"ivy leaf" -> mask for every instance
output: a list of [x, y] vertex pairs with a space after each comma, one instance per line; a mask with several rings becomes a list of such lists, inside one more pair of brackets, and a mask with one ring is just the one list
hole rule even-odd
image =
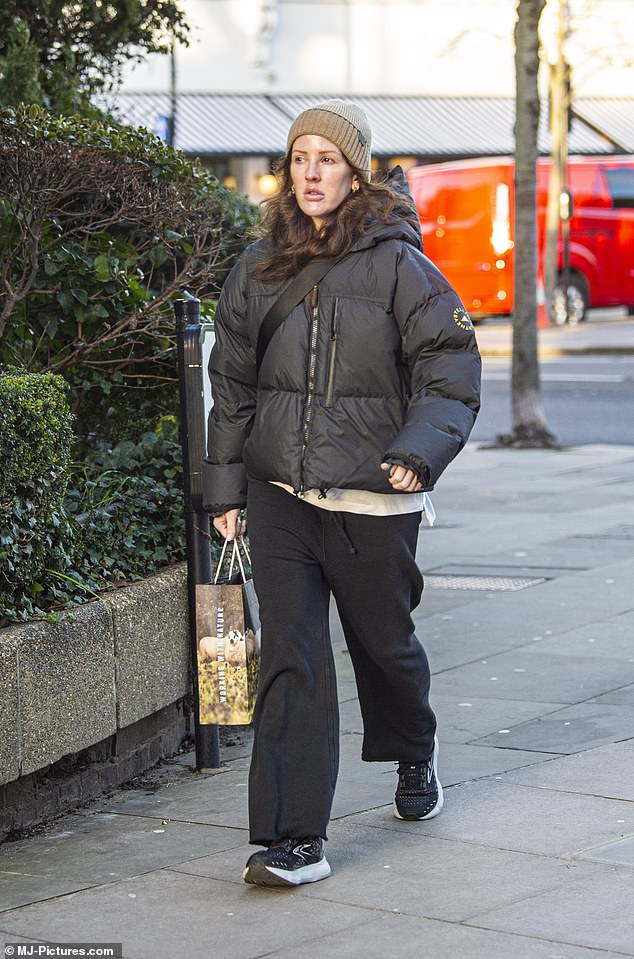
[[104, 283], [111, 279], [112, 273], [110, 262], [107, 256], [101, 254], [96, 256], [93, 263], [93, 270], [97, 280]]
[[80, 303], [85, 306], [88, 304], [88, 295], [85, 289], [77, 288], [72, 288], [70, 292], [74, 298]]

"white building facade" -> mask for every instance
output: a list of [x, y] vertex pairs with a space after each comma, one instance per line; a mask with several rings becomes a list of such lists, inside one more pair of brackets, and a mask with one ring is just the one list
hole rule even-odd
[[[155, 55], [125, 69], [119, 111], [130, 123], [146, 125], [164, 137], [170, 110], [175, 114], [175, 145], [213, 161], [224, 153], [216, 141], [208, 147], [185, 135], [200, 125], [215, 132], [230, 127], [239, 106], [244, 112], [238, 139], [253, 137], [253, 144], [227, 145], [226, 157], [217, 163], [219, 174], [257, 200], [263, 197], [258, 185], [268, 170], [271, 150], [256, 151], [269, 106], [277, 108], [274, 126], [289, 123], [280, 102], [291, 97], [505, 98], [510, 102], [514, 96], [514, 30], [517, 0], [201, 0], [182, 0], [181, 4], [191, 29], [189, 47], [177, 46], [173, 58]], [[634, 0], [569, 0], [571, 34], [567, 43], [567, 55], [572, 67], [575, 97], [634, 97], [634, 73], [629, 38], [634, 32]], [[552, 48], [559, 0], [549, 0], [542, 22], [545, 57]], [[259, 96], [261, 104], [234, 101], [234, 115], [229, 98], [219, 104], [219, 95]], [[449, 114], [438, 105], [436, 127]], [[283, 139], [276, 129], [275, 149], [283, 149]], [[478, 109], [473, 109], [473, 131], [477, 131]], [[253, 108], [253, 124], [247, 117]]]

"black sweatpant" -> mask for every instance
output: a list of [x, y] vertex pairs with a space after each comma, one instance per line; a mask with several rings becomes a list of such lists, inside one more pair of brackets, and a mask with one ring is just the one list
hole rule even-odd
[[329, 631], [329, 597], [334, 594], [355, 673], [364, 728], [362, 758], [367, 761], [421, 761], [432, 753], [436, 721], [429, 704], [430, 671], [425, 651], [414, 633], [411, 611], [419, 604], [424, 581], [414, 559], [421, 512], [391, 516], [372, 516], [322, 510], [271, 484], [249, 480], [248, 519], [254, 580], [259, 600], [262, 631], [260, 687], [254, 715], [255, 736], [249, 778], [250, 842], [264, 846], [284, 838], [326, 837], [338, 770], [339, 750], [339, 719], [335, 671]]

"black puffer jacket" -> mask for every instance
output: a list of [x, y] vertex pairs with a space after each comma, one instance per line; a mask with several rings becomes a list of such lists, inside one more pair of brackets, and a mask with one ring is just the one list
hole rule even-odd
[[283, 287], [265, 282], [253, 272], [265, 241], [250, 245], [227, 279], [215, 315], [216, 340], [210, 363], [214, 405], [209, 418], [208, 453], [204, 467], [204, 507], [215, 515], [246, 502], [246, 475], [287, 483], [297, 491], [305, 489], [352, 488], [386, 493], [393, 492], [379, 463], [386, 460], [412, 466], [429, 490], [466, 441], [479, 408], [480, 360], [471, 322], [455, 291], [422, 252], [420, 236], [406, 222], [377, 223], [323, 279], [316, 291], [290, 313], [272, 337], [257, 379], [255, 353], [259, 325]]

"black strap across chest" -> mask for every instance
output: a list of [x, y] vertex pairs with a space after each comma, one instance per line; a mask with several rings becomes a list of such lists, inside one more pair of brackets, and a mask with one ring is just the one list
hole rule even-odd
[[311, 261], [297, 274], [270, 308], [265, 316], [259, 329], [256, 350], [256, 361], [258, 374], [263, 359], [270, 342], [274, 334], [283, 321], [296, 306], [306, 297], [313, 287], [317, 285], [335, 264], [339, 262], [343, 256], [324, 259], [316, 259]]

